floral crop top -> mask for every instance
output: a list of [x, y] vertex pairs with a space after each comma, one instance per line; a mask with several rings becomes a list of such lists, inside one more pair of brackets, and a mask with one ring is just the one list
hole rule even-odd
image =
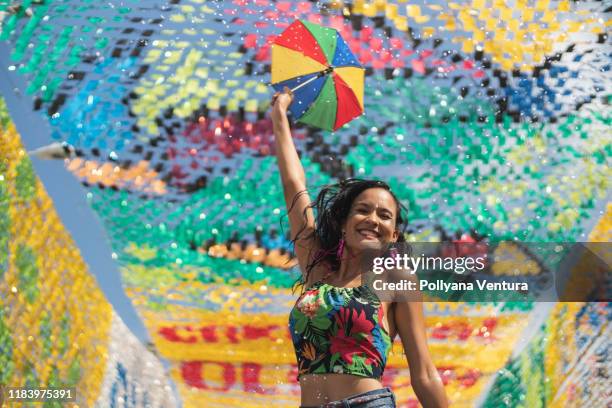
[[366, 285], [352, 288], [337, 287], [318, 281], [302, 294], [297, 300], [289, 316], [289, 326], [296, 354], [298, 366], [298, 382], [301, 374], [332, 373], [341, 373], [374, 378], [382, 377], [391, 343], [390, 337], [382, 325], [383, 309], [379, 299]]

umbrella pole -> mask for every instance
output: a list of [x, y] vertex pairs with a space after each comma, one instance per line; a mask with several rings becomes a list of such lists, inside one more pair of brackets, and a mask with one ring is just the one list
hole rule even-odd
[[293, 93], [303, 87], [317, 79], [333, 71], [333, 67], [330, 67], [325, 70], [321, 71], [315, 76], [309, 79], [303, 83], [298, 85], [292, 89], [291, 90], [292, 94]]

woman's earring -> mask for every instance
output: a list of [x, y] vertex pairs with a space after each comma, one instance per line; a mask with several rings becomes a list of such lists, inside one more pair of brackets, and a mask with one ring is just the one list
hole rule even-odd
[[390, 257], [392, 258], [396, 258], [398, 254], [398, 251], [396, 247], [391, 247], [389, 250]]
[[337, 252], [337, 258], [340, 259], [342, 258], [345, 242], [345, 232], [343, 231], [341, 239], [339, 243], [338, 249]]

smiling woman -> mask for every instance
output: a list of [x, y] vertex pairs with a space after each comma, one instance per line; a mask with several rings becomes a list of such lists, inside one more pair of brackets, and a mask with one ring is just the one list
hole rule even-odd
[[[302, 282], [308, 286], [312, 274], [322, 269], [327, 272], [340, 270], [342, 259], [342, 253], [346, 252], [344, 258], [354, 260], [362, 250], [377, 248], [389, 242], [404, 242], [404, 231], [406, 227], [405, 215], [406, 209], [391, 191], [386, 183], [376, 180], [348, 179], [336, 184], [323, 187], [314, 201], [296, 215], [300, 218], [301, 227], [292, 237], [296, 243], [304, 241], [316, 242], [316, 251], [314, 246], [310, 247], [309, 262], [305, 268]], [[309, 229], [307, 215], [302, 214], [312, 209], [316, 216], [313, 228]], [[292, 213], [297, 212], [290, 204], [289, 209], [290, 223]], [[350, 276], [358, 276], [358, 270], [352, 270]], [[342, 281], [343, 277], [335, 274], [337, 279]]]
[[382, 378], [390, 347], [395, 336], [399, 334], [407, 356], [411, 375], [410, 381], [423, 407], [446, 407], [448, 403], [442, 382], [433, 364], [427, 348], [422, 304], [418, 302], [382, 302], [374, 292], [361, 281], [360, 255], [365, 249], [382, 248], [391, 243], [404, 241], [404, 231], [406, 227], [405, 209], [386, 183], [375, 180], [349, 179], [324, 187], [312, 204], [306, 189], [305, 174], [292, 139], [286, 112], [294, 97], [287, 88], [283, 93], [274, 94], [272, 113], [277, 156], [295, 251], [302, 273], [298, 282], [304, 289], [292, 308], [289, 318], [289, 326], [297, 359], [302, 408], [317, 406], [348, 406], [356, 408], [381, 407], [396, 407], [395, 396], [391, 389], [382, 385]]

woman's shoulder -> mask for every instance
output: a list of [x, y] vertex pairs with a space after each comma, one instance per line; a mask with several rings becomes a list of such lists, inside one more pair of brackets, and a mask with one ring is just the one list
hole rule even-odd
[[304, 283], [306, 288], [311, 286], [318, 282], [322, 282], [328, 274], [328, 270], [326, 265], [321, 265], [325, 262], [315, 265], [308, 274], [307, 279]]

